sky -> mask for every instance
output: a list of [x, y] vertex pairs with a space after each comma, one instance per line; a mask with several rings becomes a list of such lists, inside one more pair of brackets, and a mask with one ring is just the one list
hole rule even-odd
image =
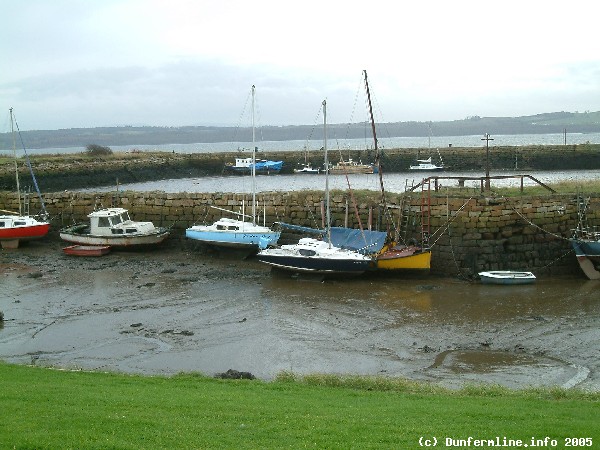
[[600, 42], [597, 29], [596, 0], [573, 0], [566, 2], [527, 0], [366, 0], [307, 0], [297, 1], [265, 0], [0, 0], [0, 109], [14, 108], [20, 130], [116, 126], [158, 126], [239, 125], [246, 113], [251, 85], [256, 85], [256, 125], [312, 125], [325, 98], [329, 123], [365, 121], [363, 70], [367, 70], [378, 122], [459, 120], [472, 116], [519, 116], [558, 111], [582, 112], [600, 110]]

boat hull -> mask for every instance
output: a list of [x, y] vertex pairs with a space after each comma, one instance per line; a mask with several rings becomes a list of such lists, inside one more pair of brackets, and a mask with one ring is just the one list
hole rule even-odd
[[537, 278], [530, 272], [512, 271], [492, 271], [488, 272], [479, 272], [481, 283], [486, 284], [511, 285], [518, 285], [533, 284]]
[[364, 165], [362, 166], [357, 166], [337, 167], [335, 166], [330, 169], [329, 173], [332, 174], [372, 174], [376, 172], [373, 166], [368, 166]]
[[12, 240], [16, 239], [23, 240], [39, 239], [47, 235], [50, 227], [50, 223], [43, 223], [38, 225], [18, 227], [13, 227], [4, 229], [0, 229], [0, 240]]
[[96, 246], [107, 246], [121, 248], [131, 248], [143, 246], [151, 246], [160, 244], [170, 235], [170, 229], [164, 228], [156, 228], [153, 233], [141, 234], [123, 234], [107, 236], [101, 235], [92, 235], [85, 231], [89, 228], [85, 225], [77, 225], [60, 230], [60, 236], [63, 240], [74, 244]]
[[432, 165], [430, 166], [411, 166], [410, 165], [409, 170], [414, 171], [443, 171], [445, 167], [441, 167]]
[[187, 238], [195, 240], [207, 245], [237, 249], [250, 249], [254, 248], [258, 250], [259, 247], [265, 247], [269, 245], [275, 245], [279, 239], [280, 233], [271, 231], [264, 233], [234, 232], [204, 231], [200, 231], [188, 229], [185, 234]]
[[[251, 168], [243, 167], [239, 167], [227, 166], [227, 168], [231, 173], [243, 175], [248, 175], [252, 173]], [[258, 167], [255, 172], [258, 175], [262, 175], [277, 174], [281, 172], [281, 168], [258, 169]]]
[[592, 280], [600, 280], [600, 241], [586, 241], [581, 240], [577, 241], [571, 241], [576, 254], [577, 260], [582, 270], [587, 277]]
[[10, 226], [6, 228], [0, 228], [0, 244], [2, 248], [11, 249], [18, 248], [21, 241], [28, 241], [42, 238], [46, 236], [50, 228], [50, 223], [39, 222], [38, 223], [25, 225]]
[[372, 262], [369, 260], [343, 259], [338, 259], [332, 260], [299, 256], [283, 255], [273, 255], [259, 254], [256, 258], [260, 261], [279, 269], [293, 272], [325, 275], [342, 274], [349, 275], [354, 274], [356, 275], [361, 274], [372, 268]]
[[320, 174], [320, 169], [294, 169], [294, 173], [297, 174], [307, 174], [316, 175]]
[[96, 257], [105, 255], [109, 253], [111, 248], [110, 246], [95, 246], [77, 245], [74, 245], [63, 248], [63, 252], [68, 255], [75, 256], [91, 256]]
[[376, 269], [383, 271], [429, 271], [431, 262], [431, 251], [425, 251], [417, 253], [413, 250], [408, 249], [404, 251], [388, 251], [383, 253], [376, 258]]

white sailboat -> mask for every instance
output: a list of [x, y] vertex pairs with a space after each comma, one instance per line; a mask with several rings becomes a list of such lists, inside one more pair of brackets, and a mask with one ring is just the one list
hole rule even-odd
[[432, 162], [432, 156], [427, 159], [416, 159], [417, 164], [409, 167], [410, 170], [433, 171], [441, 171], [445, 169], [442, 163], [436, 164]]
[[311, 238], [302, 238], [297, 244], [283, 245], [277, 248], [269, 248], [261, 250], [256, 257], [259, 261], [280, 269], [298, 273], [308, 273], [326, 275], [353, 274], [362, 274], [374, 265], [370, 257], [356, 251], [348, 250], [334, 246], [331, 239], [329, 187], [329, 169], [327, 149], [326, 114], [326, 100], [322, 103], [324, 119], [325, 191], [326, 228], [324, 233], [328, 236], [323, 240]]
[[416, 164], [409, 167], [409, 170], [428, 171], [444, 171], [444, 166], [441, 155], [438, 148], [439, 162], [437, 164], [433, 162], [431, 154], [431, 122], [429, 125], [429, 138], [428, 142], [429, 154], [429, 158], [425, 159], [419, 159], [418, 154], [417, 157]]
[[309, 152], [307, 147], [305, 147], [305, 151], [304, 158], [305, 159], [304, 164], [302, 164], [300, 168], [296, 168], [292, 171], [297, 174], [319, 174], [320, 172], [320, 168], [313, 168], [311, 162], [310, 164], [309, 156]]
[[50, 223], [46, 221], [47, 214], [45, 210], [45, 206], [34, 174], [28, 159], [27, 162], [31, 175], [42, 206], [41, 221], [32, 216], [23, 213], [23, 206], [21, 202], [19, 178], [16, 151], [15, 126], [16, 122], [13, 113], [13, 109], [10, 108], [11, 131], [13, 138], [13, 152], [15, 164], [15, 169], [16, 189], [18, 196], [18, 203], [19, 211], [17, 212], [2, 210], [0, 212], [5, 214], [0, 215], [0, 241], [2, 248], [18, 248], [20, 242], [35, 239], [41, 238], [47, 235], [50, 227]]
[[198, 241], [206, 245], [229, 248], [258, 250], [276, 244], [281, 233], [273, 230], [268, 227], [257, 224], [256, 219], [256, 190], [255, 127], [254, 120], [255, 88], [253, 84], [252, 89], [252, 160], [251, 168], [252, 178], [252, 211], [251, 222], [245, 220], [248, 216], [243, 213], [237, 213], [217, 208], [223, 211], [236, 215], [239, 219], [227, 218], [222, 218], [210, 225], [195, 225], [187, 229], [185, 233], [187, 238]]

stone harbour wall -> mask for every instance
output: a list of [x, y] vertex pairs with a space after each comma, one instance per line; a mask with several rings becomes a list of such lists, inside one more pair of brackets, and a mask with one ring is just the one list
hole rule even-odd
[[[362, 226], [385, 230], [385, 223], [390, 223], [404, 240], [420, 239], [423, 223], [427, 229], [427, 219], [422, 220], [421, 211], [429, 212], [430, 243], [432, 247], [432, 273], [469, 277], [482, 270], [531, 270], [538, 276], [561, 275], [582, 276], [568, 238], [578, 223], [578, 205], [580, 201], [577, 195], [522, 196], [507, 198], [475, 194], [471, 197], [415, 192], [388, 197], [389, 213], [385, 218], [376, 196], [356, 200]], [[207, 224], [226, 214], [217, 208], [240, 212], [250, 213], [251, 195], [224, 193], [174, 193], [152, 192], [88, 193], [64, 191], [44, 194], [43, 198], [51, 218], [54, 237], [61, 227], [87, 220], [86, 215], [96, 208], [116, 206], [127, 208], [134, 220], [152, 221], [158, 226], [173, 226], [173, 232], [166, 245], [188, 245], [184, 237], [184, 229], [194, 224]], [[269, 225], [278, 221], [319, 228], [323, 226], [323, 194], [318, 192], [287, 192], [257, 194], [258, 214]], [[358, 220], [354, 211], [352, 199], [344, 193], [334, 193], [331, 199], [332, 225], [358, 228]], [[600, 225], [600, 194], [585, 195], [588, 204], [587, 217], [588, 225]], [[18, 211], [17, 197], [15, 193], [0, 192], [0, 210]], [[28, 202], [31, 215], [40, 210], [38, 197], [30, 196]]]

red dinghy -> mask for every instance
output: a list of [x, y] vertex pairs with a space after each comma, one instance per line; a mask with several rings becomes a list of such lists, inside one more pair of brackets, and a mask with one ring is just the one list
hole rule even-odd
[[68, 255], [79, 256], [102, 256], [110, 252], [111, 246], [99, 246], [74, 245], [63, 248], [63, 252]]

